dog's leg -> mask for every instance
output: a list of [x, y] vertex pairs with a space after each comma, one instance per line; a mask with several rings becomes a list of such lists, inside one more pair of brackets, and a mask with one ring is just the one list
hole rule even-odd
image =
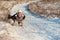
[[23, 22], [22, 21], [18, 21], [18, 24], [21, 26], [23, 26]]

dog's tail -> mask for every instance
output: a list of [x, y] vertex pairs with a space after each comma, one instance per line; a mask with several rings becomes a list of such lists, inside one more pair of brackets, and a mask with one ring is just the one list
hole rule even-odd
[[26, 17], [24, 14], [23, 21]]

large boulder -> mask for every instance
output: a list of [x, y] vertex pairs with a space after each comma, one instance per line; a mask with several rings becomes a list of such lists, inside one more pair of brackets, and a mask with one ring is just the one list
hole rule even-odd
[[40, 1], [29, 4], [29, 8], [31, 11], [36, 13], [40, 15], [48, 18], [52, 18], [59, 17], [60, 18], [59, 14], [60, 16], [60, 0], [40, 0]]

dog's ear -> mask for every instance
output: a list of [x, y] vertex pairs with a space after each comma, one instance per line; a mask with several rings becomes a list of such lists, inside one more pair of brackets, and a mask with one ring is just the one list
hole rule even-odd
[[23, 20], [27, 17], [24, 15], [23, 18]]

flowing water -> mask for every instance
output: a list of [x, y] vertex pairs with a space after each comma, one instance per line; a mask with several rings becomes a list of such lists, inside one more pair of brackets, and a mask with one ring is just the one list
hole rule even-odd
[[[60, 20], [59, 22], [60, 19], [48, 20], [48, 19], [43, 17], [36, 14], [35, 14], [29, 10], [28, 9], [28, 4], [18, 4], [16, 5], [10, 10], [12, 14], [18, 12], [19, 9], [21, 9], [25, 15], [26, 17], [25, 21], [24, 19], [24, 23], [23, 27], [17, 26], [11, 28], [13, 29], [9, 31], [13, 31], [12, 32], [16, 38], [16, 40], [60, 40]], [[14, 31], [16, 32], [13, 32]], [[18, 36], [15, 36], [16, 35]]]

